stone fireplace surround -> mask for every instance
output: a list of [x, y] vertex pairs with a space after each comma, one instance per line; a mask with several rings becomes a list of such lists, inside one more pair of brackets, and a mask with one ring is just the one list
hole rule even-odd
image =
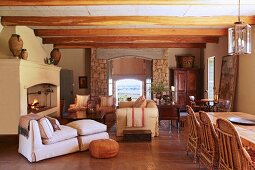
[[50, 114], [59, 115], [60, 99], [60, 67], [58, 67], [51, 65], [40, 64], [30, 61], [18, 59], [0, 59], [0, 95], [0, 113], [1, 117], [0, 122], [0, 134], [17, 134], [18, 123], [20, 116], [27, 114], [27, 90], [28, 88], [36, 85], [45, 83], [54, 85], [56, 90], [56, 97], [54, 97], [54, 107], [37, 114], [46, 115]]

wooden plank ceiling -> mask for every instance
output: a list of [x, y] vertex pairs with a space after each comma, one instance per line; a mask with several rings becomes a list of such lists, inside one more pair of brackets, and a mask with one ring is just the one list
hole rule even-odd
[[[1, 16], [1, 24], [4, 26], [20, 26], [37, 27], [34, 30], [36, 36], [43, 38], [43, 44], [54, 44], [54, 47], [61, 48], [205, 48], [207, 43], [218, 43], [220, 36], [227, 36], [227, 27], [231, 26], [238, 18], [235, 16], [184, 16], [180, 17], [176, 16], [39, 16], [20, 16]], [[0, 0], [0, 6], [39, 6], [70, 6], [71, 9], [72, 6], [101, 5], [207, 5], [236, 4], [236, 2], [224, 1], [218, 0], [214, 1], [208, 0], [184, 0], [180, 1], [174, 0], [72, 0], [74, 1], [58, 0], [49, 1], [39, 0], [35, 1], [31, 0]], [[251, 24], [255, 24], [255, 16], [242, 16], [242, 21]], [[254, 1], [246, 0], [245, 3], [255, 5]], [[54, 28], [59, 26], [59, 29]]]

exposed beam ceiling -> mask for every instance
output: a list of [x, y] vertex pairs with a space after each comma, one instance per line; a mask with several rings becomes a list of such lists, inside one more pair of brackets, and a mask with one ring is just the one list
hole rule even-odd
[[[18, 26], [16, 25], [25, 26], [105, 26], [128, 25], [156, 25], [179, 26], [228, 26], [233, 25], [233, 23], [237, 21], [237, 18], [233, 16], [204, 17], [175, 17], [153, 16], [94, 16], [84, 17], [76, 16], [70, 17], [72, 16], [60, 17], [44, 17], [22, 16], [4, 16], [1, 20], [3, 26]], [[252, 25], [255, 24], [255, 16], [246, 16], [240, 18], [244, 22]]]
[[153, 36], [166, 35], [171, 36], [169, 35], [176, 36], [226, 36], [227, 34], [227, 29], [178, 29], [158, 28], [139, 28], [135, 29], [67, 29], [69, 30], [61, 29], [35, 29], [34, 31], [36, 36], [44, 37], [51, 36], [112, 36]]
[[218, 43], [219, 38], [217, 37], [191, 37], [193, 36], [188, 37], [160, 36], [104, 36], [98, 37], [100, 36], [92, 37], [57, 37], [43, 38], [43, 43], [46, 44], [73, 44], [94, 43], [112, 43], [110, 42], [119, 43]]
[[207, 44], [203, 43], [176, 43], [178, 44], [174, 43], [84, 43], [82, 44], [55, 44], [54, 47], [57, 48], [96, 48], [205, 48]]
[[[227, 0], [71, 0], [73, 1], [67, 0], [48, 0], [50, 1], [42, 0], [1, 0], [0, 2], [0, 6], [52, 6], [65, 6], [90, 5], [204, 5], [225, 4], [237, 4], [238, 2], [239, 1]], [[255, 4], [254, 0], [241, 0], [242, 4]]]
[[[66, 48], [104, 47], [105, 48], [205, 48], [205, 43], [218, 43], [220, 37], [227, 36], [227, 28], [237, 21], [238, 8], [238, 0], [73, 0], [69, 1], [65, 0], [53, 0], [49, 1], [43, 0], [0, 0], [0, 10], [1, 24], [4, 26], [27, 26], [34, 30], [35, 35], [41, 37], [44, 44], [53, 44], [57, 47]], [[255, 25], [255, 0], [241, 0], [241, 20], [251, 25]]]

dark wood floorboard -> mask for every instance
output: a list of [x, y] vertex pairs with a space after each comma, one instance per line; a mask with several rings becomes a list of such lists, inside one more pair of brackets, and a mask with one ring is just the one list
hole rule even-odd
[[90, 157], [89, 151], [79, 152], [49, 159], [37, 162], [38, 163], [30, 163], [21, 155], [17, 152], [18, 148], [18, 142], [0, 142], [0, 170], [53, 170], [78, 170], [82, 169], [87, 170], [152, 170], [195, 170], [199, 169], [199, 165], [192, 162], [192, 154], [186, 155], [186, 143], [187, 131], [184, 127], [178, 135], [176, 128], [173, 126], [170, 133], [168, 123], [161, 123], [160, 132], [160, 136], [153, 138], [151, 142], [125, 142], [121, 141], [121, 138], [116, 138], [113, 123], [112, 121], [109, 126], [108, 131], [111, 137], [119, 142], [120, 148], [119, 154], [115, 158], [105, 159], [97, 159]]

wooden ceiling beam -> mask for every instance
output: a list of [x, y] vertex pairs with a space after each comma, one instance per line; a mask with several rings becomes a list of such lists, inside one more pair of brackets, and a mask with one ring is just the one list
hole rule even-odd
[[147, 36], [155, 36], [166, 35], [171, 36], [169, 35], [176, 36], [227, 36], [227, 29], [183, 29], [153, 28], [139, 28], [135, 29], [130, 28], [126, 29], [67, 29], [35, 29], [34, 31], [36, 36], [44, 37], [51, 36], [79, 36], [77, 37], [84, 36]]
[[119, 43], [218, 43], [219, 39], [218, 37], [192, 37], [194, 36], [186, 37], [166, 36], [104, 36], [98, 37], [100, 36], [96, 36], [92, 37], [51, 37], [43, 38], [43, 43], [46, 44], [69, 44], [76, 43], [74, 44], [91, 43], [89, 42], [96, 43], [112, 43], [110, 42]]
[[[0, 6], [70, 6], [91, 5], [235, 5], [239, 3], [237, 1], [223, 0], [172, 0], [74, 0], [70, 1], [66, 0], [52, 0], [48, 1], [44, 0], [35, 0], [37, 1], [31, 0], [1, 0], [0, 2]], [[255, 4], [254, 0], [242, 0], [241, 3], [247, 5], [251, 4]]]
[[204, 43], [84, 43], [82, 44], [55, 44], [54, 47], [57, 48], [63, 49], [64, 48], [74, 49], [77, 48], [206, 48], [206, 44]]
[[[46, 17], [24, 16], [4, 16], [0, 19], [3, 26], [106, 26], [129, 25], [154, 25], [177, 26], [229, 26], [233, 25], [233, 23], [237, 21], [237, 16], [224, 16], [202, 17], [187, 17], [165, 16], [57, 16], [59, 17], [54, 16]], [[252, 25], [255, 24], [255, 16], [242, 16], [241, 19], [244, 22]]]

